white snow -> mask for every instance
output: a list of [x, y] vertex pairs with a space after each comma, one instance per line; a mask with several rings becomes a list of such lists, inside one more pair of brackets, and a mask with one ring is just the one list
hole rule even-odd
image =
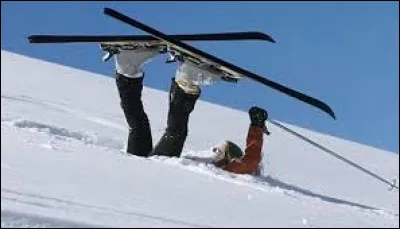
[[[268, 126], [272, 134], [264, 140], [264, 175], [260, 177], [230, 174], [206, 163], [211, 155], [209, 149], [221, 140], [229, 139], [244, 147], [248, 121], [247, 113], [207, 102], [199, 101], [191, 117], [189, 134], [182, 159], [158, 157], [143, 159], [123, 153], [127, 136], [127, 127], [120, 107], [114, 79], [95, 74], [3, 51], [1, 58], [1, 226], [6, 227], [133, 227], [348, 227], [399, 227], [399, 190], [388, 191], [388, 186], [357, 170], [274, 126]], [[399, 178], [399, 155], [389, 152], [286, 124], [290, 127], [341, 155], [387, 179]], [[168, 93], [145, 87], [143, 98], [151, 123], [154, 144], [158, 141], [166, 125]]]

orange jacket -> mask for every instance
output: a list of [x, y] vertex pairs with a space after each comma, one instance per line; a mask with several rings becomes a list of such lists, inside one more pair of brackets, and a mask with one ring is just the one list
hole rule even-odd
[[258, 172], [259, 164], [262, 158], [261, 152], [263, 144], [263, 129], [255, 126], [250, 126], [248, 132], [246, 145], [245, 154], [242, 158], [235, 160], [230, 161], [225, 160], [217, 162], [216, 165], [227, 171], [240, 174], [255, 174]]

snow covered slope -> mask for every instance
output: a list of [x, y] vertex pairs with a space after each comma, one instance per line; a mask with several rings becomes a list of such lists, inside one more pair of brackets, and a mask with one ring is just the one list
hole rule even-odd
[[[1, 226], [59, 226], [68, 227], [92, 226], [199, 227], [327, 227], [399, 227], [399, 194], [397, 190], [389, 191], [387, 186], [310, 145], [273, 126], [269, 126], [272, 135], [265, 140], [264, 176], [257, 178], [245, 175], [229, 174], [199, 160], [186, 159], [191, 156], [205, 158], [210, 156], [209, 148], [227, 138], [243, 146], [248, 125], [248, 113], [201, 101], [198, 103], [190, 121], [190, 132], [184, 150], [184, 157], [179, 159], [159, 158], [145, 159], [126, 155], [120, 151], [125, 147], [127, 128], [120, 106], [114, 80], [115, 79], [2, 51], [1, 60]], [[385, 151], [288, 125], [294, 129], [360, 165], [388, 179], [399, 177], [399, 156]], [[143, 100], [151, 122], [154, 143], [160, 138], [166, 123], [168, 93], [145, 87]]]

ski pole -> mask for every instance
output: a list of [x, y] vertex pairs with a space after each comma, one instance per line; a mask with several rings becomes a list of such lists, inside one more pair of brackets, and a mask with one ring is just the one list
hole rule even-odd
[[347, 159], [342, 156], [323, 146], [300, 134], [279, 123], [272, 120], [268, 120], [270, 123], [288, 132], [305, 141], [322, 150], [327, 153], [328, 153], [336, 158], [341, 160], [371, 176], [386, 184], [390, 185], [390, 190], [394, 189], [395, 187], [398, 191], [400, 187], [396, 186], [396, 182], [390, 182], [376, 174], [366, 169]]

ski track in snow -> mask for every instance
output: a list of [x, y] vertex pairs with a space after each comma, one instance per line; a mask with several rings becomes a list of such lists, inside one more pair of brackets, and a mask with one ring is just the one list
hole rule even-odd
[[[124, 142], [104, 136], [101, 136], [95, 133], [91, 133], [84, 131], [72, 131], [65, 128], [43, 123], [38, 121], [28, 120], [21, 118], [17, 118], [3, 117], [2, 115], [1, 120], [2, 125], [10, 125], [17, 128], [26, 129], [36, 132], [46, 134], [54, 140], [76, 140], [88, 145], [92, 145], [114, 149], [122, 149], [124, 146]], [[25, 95], [15, 96], [1, 95], [2, 99], [15, 101], [25, 103], [30, 103], [45, 108], [66, 113], [103, 126], [120, 130], [125, 130], [125, 127], [106, 120], [107, 116], [102, 118], [88, 114], [89, 111], [84, 111], [81, 109], [75, 109], [69, 108], [67, 104], [55, 102], [48, 100], [36, 99]], [[42, 147], [47, 147], [54, 150], [54, 141], [51, 141], [50, 145], [42, 145]], [[102, 111], [103, 117], [105, 115]], [[109, 118], [112, 115], [108, 115]]]
[[[2, 195], [1, 197], [3, 201], [17, 202], [23, 204], [34, 205], [47, 208], [63, 208], [66, 210], [73, 208], [74, 209], [88, 209], [88, 210], [101, 212], [114, 214], [118, 214], [132, 216], [149, 219], [150, 220], [159, 221], [159, 223], [164, 223], [166, 222], [174, 224], [183, 226], [196, 227], [209, 227], [205, 225], [195, 224], [188, 222], [161, 217], [153, 216], [148, 214], [137, 212], [132, 212], [122, 211], [114, 208], [108, 207], [103, 207], [85, 204], [74, 201], [66, 200], [38, 195], [36, 194], [24, 193], [13, 190], [3, 189], [2, 187], [1, 191]], [[61, 227], [65, 224], [80, 225], [72, 222], [65, 222], [56, 220], [55, 223], [57, 227]], [[20, 218], [18, 214], [11, 212], [5, 211], [5, 215], [11, 218], [15, 217]], [[93, 225], [88, 225], [84, 227], [93, 227]], [[46, 221], [42, 219], [38, 221], [44, 221], [46, 224]], [[2, 222], [3, 220], [3, 210], [2, 212]], [[3, 221], [7, 222], [7, 218]], [[34, 216], [33, 219], [37, 219]]]
[[179, 166], [188, 170], [207, 175], [217, 179], [237, 184], [238, 185], [243, 185], [260, 191], [280, 193], [295, 199], [299, 201], [312, 202], [318, 203], [320, 201], [326, 202], [349, 208], [358, 209], [365, 212], [380, 215], [385, 215], [391, 217], [396, 217], [400, 216], [396, 213], [386, 210], [379, 209], [374, 207], [365, 205], [328, 196], [321, 194], [315, 193], [309, 190], [282, 181], [268, 175], [255, 176], [247, 175], [241, 175], [229, 173], [210, 164], [207, 164], [211, 161], [209, 157], [203, 157], [193, 156], [193, 154], [198, 154], [202, 152], [184, 152], [182, 158], [175, 158], [159, 157], [155, 156], [149, 159], [163, 162], [175, 166]]
[[71, 108], [71, 105], [54, 101], [49, 100], [37, 99], [25, 95], [13, 96], [5, 95], [1, 95], [1, 98], [4, 99], [16, 101], [20, 102], [33, 104], [39, 106], [59, 111], [64, 113], [68, 113], [74, 116], [82, 118], [88, 121], [94, 122], [101, 125], [112, 128], [125, 131], [126, 127], [106, 120], [106, 118], [122, 118], [112, 114], [108, 114], [103, 111], [100, 112], [104, 118], [101, 118], [97, 116], [90, 115], [89, 111], [90, 112], [96, 112], [86, 108], [77, 108], [75, 109]]
[[[148, 159], [151, 160], [168, 164], [174, 166], [178, 166], [187, 170], [207, 175], [225, 181], [239, 185], [243, 185], [265, 192], [278, 192], [291, 197], [299, 201], [323, 201], [348, 207], [359, 208], [370, 213], [397, 216], [398, 214], [373, 207], [320, 194], [315, 193], [311, 191], [282, 181], [267, 175], [256, 177], [248, 175], [239, 175], [226, 172], [212, 165], [212, 159], [208, 150], [201, 152], [184, 152], [182, 158], [172, 158], [157, 156]], [[123, 142], [118, 142], [112, 139], [101, 137], [94, 133], [87, 133], [83, 131], [73, 131], [63, 128], [34, 121], [19, 119], [14, 120], [10, 119], [2, 120], [2, 124], [12, 126], [16, 128], [23, 129], [41, 134], [45, 134], [52, 138], [62, 141], [75, 140], [87, 145], [92, 145], [97, 147], [101, 147], [112, 150], [121, 151], [123, 146]], [[55, 145], [50, 145], [49, 148], [56, 149]], [[123, 153], [123, 155], [130, 156], [129, 154]], [[2, 192], [7, 191], [2, 189]]]
[[[62, 141], [75, 140], [79, 141], [84, 144], [118, 150], [123, 148], [124, 143], [117, 140], [99, 136], [94, 133], [87, 133], [83, 131], [71, 131], [64, 128], [33, 121], [19, 119], [17, 120], [2, 120], [2, 124], [11, 126], [22, 129], [26, 129], [30, 131], [48, 135], [52, 139], [51, 143], [47, 147], [51, 149], [55, 149], [55, 141], [57, 140]], [[42, 145], [42, 147], [46, 147], [46, 145]]]
[[99, 228], [102, 226], [95, 225], [91, 225], [84, 223], [80, 223], [62, 220], [30, 214], [26, 214], [13, 211], [3, 210], [1, 212], [1, 227], [4, 228], [62, 228]]

